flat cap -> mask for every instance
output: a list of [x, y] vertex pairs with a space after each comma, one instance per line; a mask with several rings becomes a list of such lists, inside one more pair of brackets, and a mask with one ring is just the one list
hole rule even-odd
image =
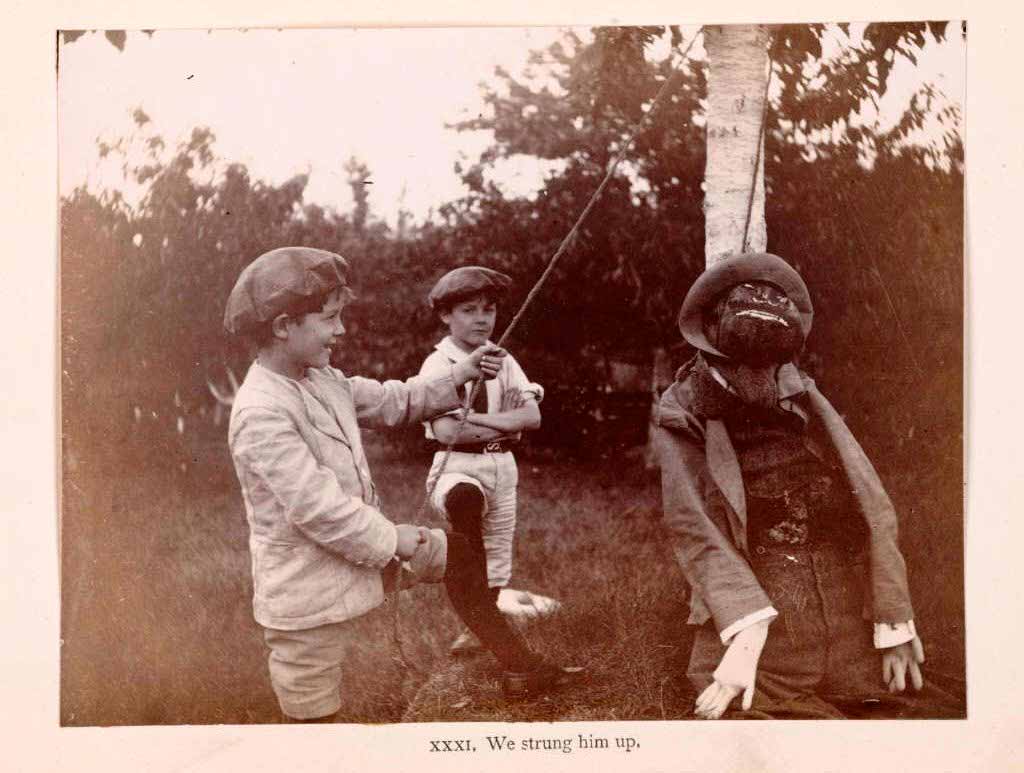
[[502, 296], [512, 284], [511, 278], [503, 273], [480, 266], [463, 266], [450, 271], [440, 278], [428, 295], [428, 301], [432, 309], [438, 309], [457, 300], [468, 298], [480, 293], [490, 293]]
[[347, 262], [339, 255], [324, 250], [307, 247], [282, 247], [260, 255], [241, 272], [228, 298], [224, 318], [224, 328], [232, 334], [245, 333], [262, 323], [266, 323], [304, 299], [330, 292], [346, 285]]
[[678, 315], [678, 326], [684, 338], [693, 346], [703, 351], [723, 357], [727, 356], [715, 348], [706, 337], [703, 327], [703, 314], [725, 291], [744, 282], [759, 281], [774, 285], [784, 292], [795, 305], [800, 314], [801, 332], [805, 341], [810, 331], [813, 319], [813, 309], [809, 292], [800, 274], [781, 258], [769, 253], [745, 253], [727, 257], [715, 263], [699, 276], [689, 290]]

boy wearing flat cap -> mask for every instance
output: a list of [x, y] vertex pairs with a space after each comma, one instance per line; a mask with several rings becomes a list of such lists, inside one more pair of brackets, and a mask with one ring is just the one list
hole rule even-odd
[[[481, 388], [460, 432], [458, 414], [445, 414], [425, 423], [426, 437], [437, 444], [427, 489], [437, 481], [432, 500], [434, 507], [448, 518], [454, 528], [481, 542], [486, 555], [488, 580], [493, 604], [511, 579], [516, 513], [518, 471], [512, 449], [523, 432], [539, 427], [541, 419], [539, 405], [545, 392], [539, 384], [531, 383], [514, 357], [507, 353], [495, 378]], [[512, 280], [505, 274], [480, 266], [463, 266], [441, 276], [428, 295], [428, 302], [449, 331], [423, 363], [420, 375], [436, 375], [464, 360], [475, 348], [487, 344], [495, 328], [497, 302], [504, 296]], [[480, 646], [468, 635], [462, 635], [453, 646], [453, 655], [471, 651]], [[455, 443], [443, 473], [437, 476], [446, 445]]]
[[[299, 721], [326, 721], [341, 707], [339, 685], [344, 649], [352, 634], [349, 621], [382, 603], [386, 580], [397, 576], [399, 563], [419, 581], [444, 581], [454, 608], [464, 618], [477, 618], [488, 586], [478, 548], [462, 535], [392, 522], [382, 513], [361, 440], [360, 427], [385, 427], [417, 421], [460, 405], [457, 387], [478, 377], [493, 378], [501, 368], [503, 353], [495, 347], [482, 345], [435, 377], [383, 382], [347, 375], [330, 366], [330, 354], [344, 332], [340, 313], [351, 295], [346, 284], [346, 263], [340, 255], [305, 247], [285, 247], [261, 255], [241, 273], [228, 300], [224, 322], [227, 331], [251, 339], [259, 353], [234, 399], [229, 427], [229, 445], [240, 484], [250, 530], [255, 620], [264, 628], [272, 684], [284, 715]], [[492, 645], [504, 666], [514, 673], [527, 672], [534, 678], [530, 686], [547, 687], [558, 674], [518, 640], [500, 641]]]
[[904, 561], [897, 543], [897, 515], [871, 463], [838, 413], [794, 362], [810, 330], [813, 312], [808, 290], [797, 272], [775, 255], [762, 253], [731, 256], [713, 265], [691, 286], [678, 317], [682, 336], [698, 350], [663, 396], [658, 417], [665, 521], [674, 550], [691, 589], [689, 623], [697, 626], [687, 675], [699, 692], [694, 711], [700, 718], [719, 719], [740, 695], [731, 716], [822, 718], [886, 716], [963, 716], [963, 708], [950, 696], [922, 681], [923, 646], [916, 632]]

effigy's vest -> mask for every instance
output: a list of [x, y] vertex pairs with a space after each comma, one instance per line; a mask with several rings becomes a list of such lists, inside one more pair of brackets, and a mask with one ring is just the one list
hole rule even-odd
[[[866, 530], [837, 461], [829, 457], [807, 432], [807, 418], [802, 413], [784, 410], [776, 405], [769, 407], [745, 403], [713, 379], [702, 357], [698, 359], [693, 370], [695, 381], [695, 410], [702, 418], [719, 420], [723, 423], [736, 454], [742, 476], [747, 512], [746, 539], [750, 546], [811, 545], [825, 541], [854, 551], [863, 546]], [[724, 498], [715, 496], [711, 507], [724, 507]]]
[[828, 542], [853, 550], [862, 547], [865, 534], [863, 521], [850, 494], [842, 485], [843, 475], [806, 433], [804, 420], [795, 414], [752, 407], [743, 407], [723, 419], [735, 449], [742, 473], [747, 503], [747, 532], [749, 545], [804, 545]]

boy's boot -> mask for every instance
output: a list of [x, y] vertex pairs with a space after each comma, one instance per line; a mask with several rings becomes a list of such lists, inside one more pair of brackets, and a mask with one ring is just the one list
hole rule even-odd
[[577, 681], [582, 677], [583, 669], [578, 667], [563, 667], [550, 663], [530, 649], [520, 634], [498, 610], [495, 597], [486, 583], [486, 567], [481, 553], [464, 534], [453, 532], [448, 534], [448, 565], [444, 580], [446, 589], [453, 606], [465, 624], [484, 646], [494, 654], [504, 669], [501, 682], [506, 698], [521, 698], [550, 691]]
[[560, 666], [550, 663], [545, 662], [530, 671], [505, 671], [502, 676], [501, 685], [505, 697], [510, 700], [525, 699], [580, 682], [584, 676], [584, 667], [572, 666]]
[[583, 668], [563, 668], [550, 663], [530, 650], [519, 633], [498, 609], [496, 604], [498, 589], [489, 589], [486, 559], [482, 538], [481, 521], [484, 503], [482, 494], [476, 486], [460, 484], [454, 487], [445, 499], [446, 510], [454, 530], [448, 534], [447, 564], [444, 581], [450, 600], [464, 622], [481, 643], [495, 655], [505, 670], [502, 680], [502, 687], [507, 698], [518, 698], [551, 690], [577, 680], [582, 674]]

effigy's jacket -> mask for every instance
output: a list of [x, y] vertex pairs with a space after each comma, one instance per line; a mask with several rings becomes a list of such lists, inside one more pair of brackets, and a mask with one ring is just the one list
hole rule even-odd
[[[694, 408], [695, 395], [692, 375], [685, 366], [661, 399], [657, 419], [665, 521], [670, 533], [673, 549], [691, 588], [689, 624], [700, 625], [711, 619], [719, 633], [746, 616], [771, 605], [748, 562], [746, 494], [739, 460], [723, 420], [699, 418]], [[833, 450], [868, 531], [865, 618], [878, 623], [900, 623], [913, 619], [905, 563], [898, 546], [896, 513], [873, 466], [839, 414], [808, 377], [789, 362], [779, 368], [777, 379], [779, 407], [807, 418], [807, 433]], [[717, 490], [725, 502], [724, 507], [708, 507], [709, 500]]]

